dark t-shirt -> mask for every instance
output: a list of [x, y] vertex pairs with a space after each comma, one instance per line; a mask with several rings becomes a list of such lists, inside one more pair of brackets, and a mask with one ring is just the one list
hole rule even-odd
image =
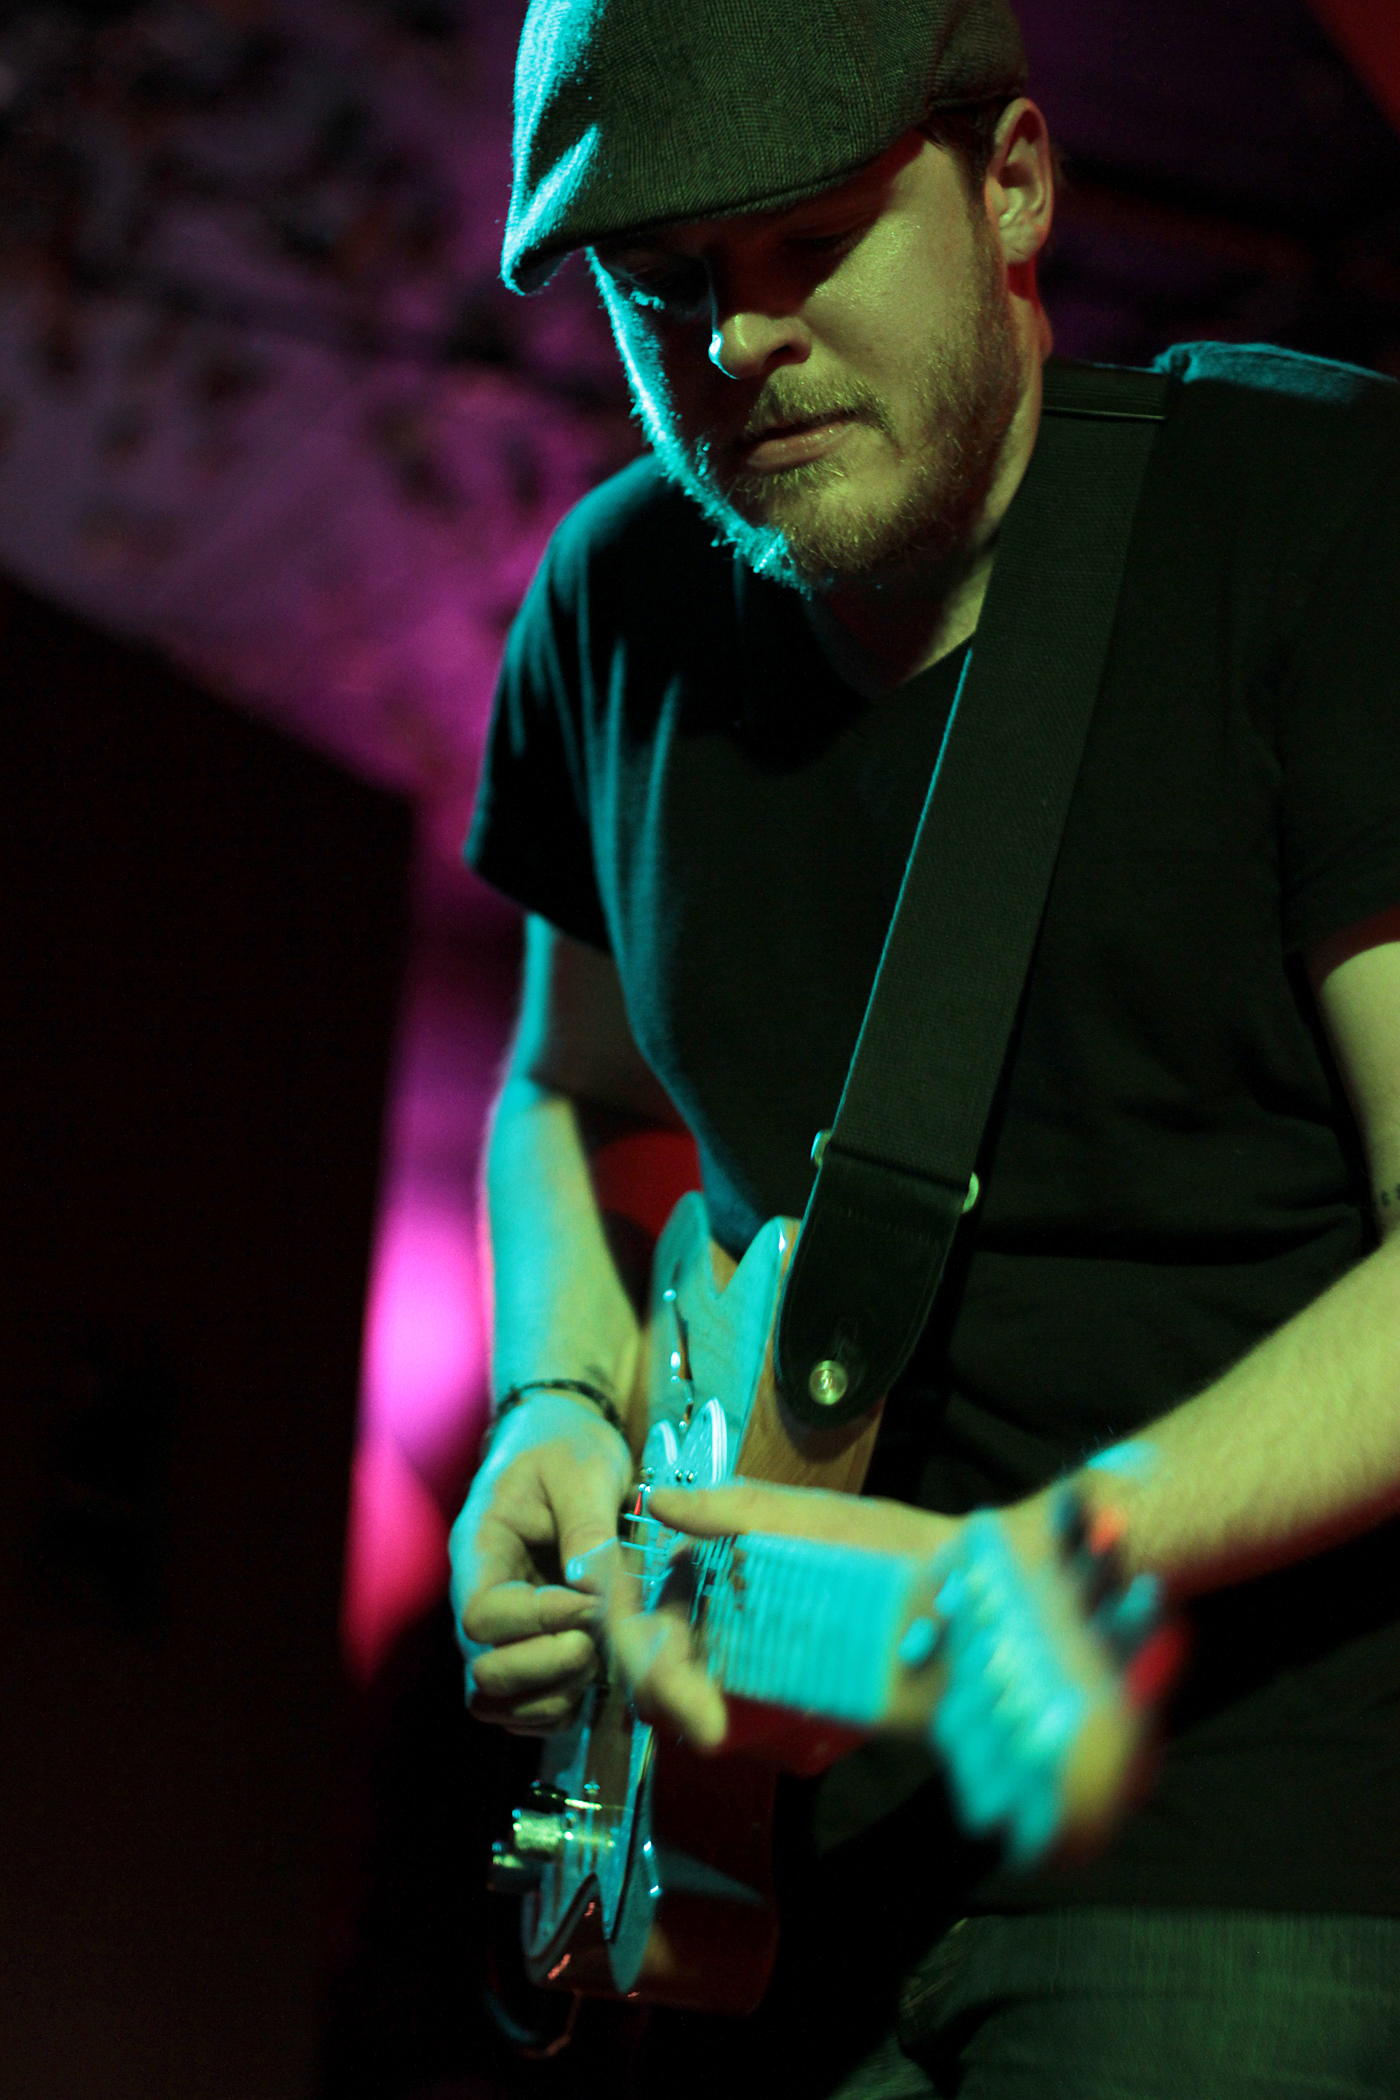
[[[1160, 440], [1134, 533], [1117, 625], [1000, 1102], [979, 1162], [983, 1191], [928, 1332], [888, 1411], [871, 1485], [949, 1512], [1011, 1499], [1196, 1391], [1312, 1298], [1372, 1245], [1365, 1167], [1298, 959], [1305, 945], [1400, 900], [1400, 691], [1395, 632], [1400, 565], [1400, 390], [1372, 376], [1277, 350], [1183, 346], [1163, 361], [1184, 383]], [[805, 1208], [813, 1133], [831, 1123], [961, 667], [962, 651], [877, 702], [862, 701], [825, 664], [796, 596], [744, 573], [647, 459], [593, 492], [561, 525], [509, 639], [469, 854], [478, 871], [524, 906], [616, 958], [636, 1039], [696, 1134], [716, 1236], [738, 1254], [767, 1216]], [[1306, 1566], [1220, 1594], [1196, 1607], [1196, 1652], [1158, 1785], [1100, 1862], [1066, 1877], [995, 1887], [987, 1897], [1400, 1911], [1400, 1531], [1392, 1525]], [[834, 1782], [834, 1825], [873, 1813], [887, 1779], [877, 1753]]]

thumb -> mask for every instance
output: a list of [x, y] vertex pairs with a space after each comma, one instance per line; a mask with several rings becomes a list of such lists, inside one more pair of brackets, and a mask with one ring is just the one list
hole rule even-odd
[[604, 1547], [617, 1548], [619, 1512], [627, 1498], [631, 1483], [620, 1468], [610, 1476], [603, 1467], [583, 1469], [572, 1467], [563, 1470], [563, 1477], [548, 1482], [548, 1496], [555, 1520], [559, 1559], [569, 1581], [576, 1579], [569, 1572], [576, 1561], [585, 1561]]
[[619, 1540], [615, 1536], [564, 1562], [565, 1581], [572, 1587], [602, 1600], [603, 1618], [610, 1638], [615, 1638], [618, 1627], [642, 1609], [642, 1585], [636, 1574], [629, 1568]]
[[664, 1524], [693, 1536], [713, 1537], [752, 1532], [792, 1535], [844, 1543], [861, 1530], [864, 1515], [857, 1498], [821, 1490], [803, 1489], [739, 1477], [718, 1488], [706, 1490], [679, 1488], [653, 1490], [649, 1500], [649, 1512]]
[[917, 1507], [885, 1499], [739, 1479], [713, 1490], [657, 1489], [650, 1496], [649, 1509], [662, 1523], [693, 1536], [711, 1537], [756, 1532], [793, 1536], [896, 1554], [927, 1554], [940, 1542], [945, 1521]]

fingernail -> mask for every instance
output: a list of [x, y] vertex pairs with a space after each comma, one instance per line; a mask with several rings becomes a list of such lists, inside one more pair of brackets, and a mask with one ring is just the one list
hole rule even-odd
[[565, 1569], [566, 1580], [570, 1582], [576, 1582], [582, 1579], [585, 1571], [585, 1560], [583, 1556], [576, 1556], [567, 1563]]

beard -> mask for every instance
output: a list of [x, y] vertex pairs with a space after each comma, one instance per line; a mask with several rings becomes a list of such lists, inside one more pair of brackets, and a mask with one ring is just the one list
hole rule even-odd
[[716, 456], [727, 442], [707, 436], [689, 445], [634, 385], [634, 406], [664, 473], [696, 502], [725, 544], [758, 574], [815, 596], [846, 586], [891, 584], [937, 570], [969, 541], [991, 485], [1020, 396], [1021, 375], [1009, 297], [993, 235], [980, 211], [971, 214], [976, 269], [941, 338], [929, 344], [924, 365], [914, 378], [909, 433], [901, 438], [888, 405], [876, 391], [853, 380], [804, 393], [799, 369], [783, 367], [753, 404], [739, 438], [776, 420], [789, 423], [846, 415], [875, 429], [911, 464], [894, 501], [843, 502], [842, 488], [852, 485], [841, 458], [821, 459], [784, 470], [721, 477]]

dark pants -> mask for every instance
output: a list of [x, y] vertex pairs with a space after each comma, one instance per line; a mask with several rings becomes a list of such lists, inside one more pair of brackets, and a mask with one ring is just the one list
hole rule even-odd
[[902, 1992], [897, 2022], [852, 2050], [850, 2014], [877, 2011], [869, 1987], [851, 1986], [843, 2006], [833, 1977], [821, 1996], [790, 1996], [779, 2016], [734, 2023], [660, 2017], [646, 2037], [643, 2091], [673, 2096], [706, 2093], [710, 2100], [1069, 2100], [1368, 2100], [1400, 2100], [1400, 1920], [1229, 1912], [1084, 1908], [1014, 1916], [973, 1916], [954, 1925], [915, 1969]]
[[1373, 2100], [1400, 2095], [1400, 1920], [1203, 1911], [1082, 1909], [1018, 1916], [977, 1916], [955, 1925], [919, 1967], [902, 1993], [898, 2049], [885, 2044], [838, 2089], [847, 2100], [898, 2100], [933, 2093], [969, 2100], [1304, 2100]]

